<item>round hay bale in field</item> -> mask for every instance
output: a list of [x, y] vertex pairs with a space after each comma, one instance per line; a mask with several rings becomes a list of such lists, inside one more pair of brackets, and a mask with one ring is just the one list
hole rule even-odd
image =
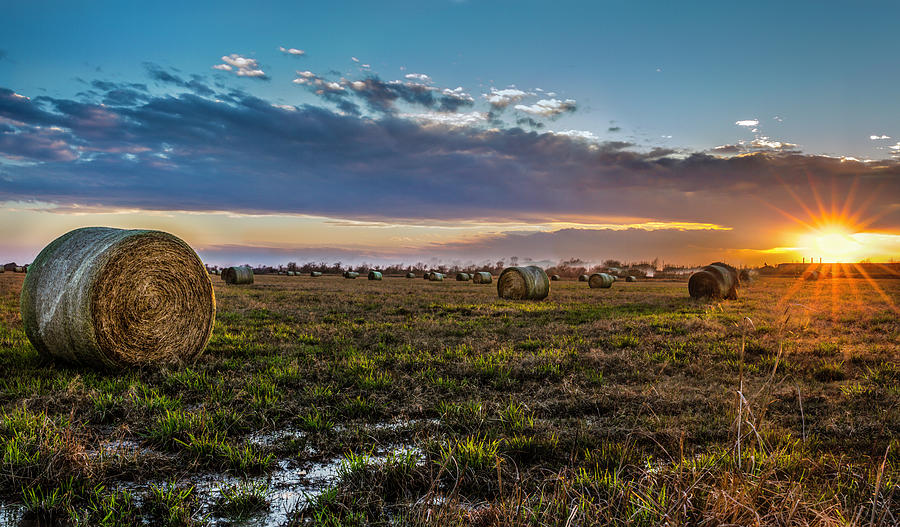
[[739, 273], [739, 280], [741, 285], [749, 284], [755, 281], [758, 277], [758, 272], [754, 269], [742, 269]]
[[287, 271], [287, 276], [295, 276], [295, 272], [293, 271]]
[[614, 276], [604, 273], [593, 273], [589, 278], [588, 282], [590, 288], [610, 288], [615, 280]]
[[578, 281], [581, 282], [587, 282], [589, 281], [589, 277], [587, 274], [583, 274], [578, 277]]
[[473, 283], [480, 284], [488, 284], [492, 283], [492, 277], [491, 273], [487, 272], [477, 272], [473, 274]]
[[716, 262], [691, 275], [688, 283], [690, 297], [697, 299], [705, 298], [716, 299], [737, 299], [736, 290], [739, 284], [738, 271], [733, 267], [720, 262]]
[[349, 279], [355, 279], [359, 276], [359, 272], [348, 271], [343, 272], [343, 277]]
[[368, 280], [377, 280], [379, 281], [383, 279], [382, 273], [377, 271], [371, 270], [368, 274]]
[[409, 272], [406, 274], [406, 278], [411, 279], [417, 278], [414, 272]]
[[467, 273], [458, 273], [456, 276], [456, 280], [459, 281], [468, 281], [471, 279], [471, 275]]
[[630, 276], [626, 276], [625, 281], [628, 282], [637, 282], [637, 278], [634, 276], [628, 275]]
[[807, 281], [816, 281], [820, 279], [820, 275], [819, 271], [815, 270], [811, 271], [807, 271], [803, 273], [803, 279]]
[[254, 274], [252, 269], [248, 266], [237, 266], [235, 267], [228, 267], [222, 271], [222, 280], [229, 284], [237, 285], [252, 284], [254, 283]]
[[424, 280], [430, 280], [430, 279], [432, 272], [430, 271], [426, 271], [423, 276]]
[[550, 289], [550, 280], [542, 268], [535, 266], [524, 266], [522, 267], [508, 267], [501, 272], [498, 279], [498, 293], [500, 298], [518, 300], [542, 300], [548, 296]]
[[56, 239], [41, 251], [25, 277], [20, 300], [22, 319], [28, 339], [41, 354], [77, 364], [111, 367], [186, 363], [194, 360], [205, 348], [213, 329], [216, 307], [212, 284], [199, 257], [184, 241], [168, 233], [151, 230], [132, 230], [92, 227], [74, 230]]
[[436, 272], [433, 272], [429, 273], [429, 281], [443, 281], [444, 277], [445, 276], [441, 273]]
[[554, 281], [558, 281], [560, 280], [560, 276], [557, 274], [555, 274], [550, 277], [550, 280]]
[[14, 272], [17, 273], [24, 273], [26, 272], [26, 268], [23, 266], [17, 266], [14, 268]]
[[313, 271], [311, 272], [310, 273], [310, 277], [318, 277], [322, 276], [322, 272], [317, 271]]

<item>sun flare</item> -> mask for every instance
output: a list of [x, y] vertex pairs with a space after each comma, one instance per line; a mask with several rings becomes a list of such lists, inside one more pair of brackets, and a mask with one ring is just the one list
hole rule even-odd
[[856, 233], [852, 233], [841, 227], [830, 227], [801, 236], [800, 247], [806, 250], [828, 262], [839, 263], [848, 263], [858, 261], [864, 254], [866, 248]]

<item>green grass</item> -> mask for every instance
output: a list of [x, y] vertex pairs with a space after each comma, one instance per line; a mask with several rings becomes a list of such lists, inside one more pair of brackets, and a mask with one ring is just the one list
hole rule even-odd
[[[718, 525], [890, 525], [900, 507], [900, 325], [893, 308], [864, 282], [838, 287], [839, 296], [817, 295], [815, 284], [803, 284], [788, 300], [791, 280], [762, 280], [728, 303], [691, 302], [684, 283], [615, 284], [610, 290], [592, 290], [576, 282], [554, 282], [550, 298], [540, 303], [497, 300], [495, 288], [448, 281], [436, 284], [387, 278], [382, 282], [264, 276], [253, 286], [225, 289], [215, 278], [218, 314], [211, 343], [194, 364], [109, 373], [54, 363], [39, 356], [25, 337], [18, 313], [18, 276], [3, 274], [0, 285], [0, 502], [22, 504], [35, 518], [74, 525], [205, 525], [218, 518], [237, 523], [264, 517], [275, 490], [263, 484], [285, 467], [296, 470], [339, 459], [335, 480], [324, 481], [289, 520], [294, 525], [566, 525]], [[895, 304], [900, 304], [900, 280], [878, 283]], [[210, 494], [199, 482], [219, 481], [241, 479]], [[123, 445], [101, 455], [100, 446], [109, 442]], [[738, 413], [737, 392], [742, 386], [745, 399]]]

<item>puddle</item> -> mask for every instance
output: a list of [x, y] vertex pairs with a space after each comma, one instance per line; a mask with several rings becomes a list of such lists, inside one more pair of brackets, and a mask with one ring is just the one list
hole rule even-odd
[[[208, 473], [180, 480], [178, 485], [193, 485], [195, 495], [199, 500], [199, 518], [205, 518], [205, 523], [212, 525], [229, 525], [277, 527], [287, 523], [295, 511], [333, 485], [337, 477], [343, 457], [339, 456], [324, 461], [306, 462], [294, 459], [280, 459], [268, 475], [244, 478], [224, 473]], [[221, 488], [238, 484], [265, 485], [269, 509], [240, 522], [216, 516], [211, 512], [216, 502], [221, 496]], [[97, 449], [87, 454], [93, 458], [121, 456], [139, 456], [157, 453], [132, 440], [112, 440], [100, 442]], [[305, 432], [294, 429], [286, 429], [281, 431], [250, 434], [245, 441], [260, 446], [270, 446], [282, 441], [304, 436]], [[24, 522], [25, 507], [21, 505], [0, 503], [0, 526], [32, 527], [31, 523]], [[368, 454], [371, 463], [383, 462], [390, 454], [408, 452], [421, 459], [421, 450], [408, 443], [385, 445]], [[126, 490], [134, 495], [135, 505], [140, 506], [151, 485], [166, 485], [167, 481], [151, 480], [140, 483], [123, 482], [118, 485], [118, 490]], [[371, 424], [363, 427], [371, 430], [396, 430], [421, 424], [419, 420], [407, 421], [393, 421]], [[440, 423], [435, 419], [422, 419], [425, 424], [432, 426]], [[117, 488], [115, 483], [108, 488]]]

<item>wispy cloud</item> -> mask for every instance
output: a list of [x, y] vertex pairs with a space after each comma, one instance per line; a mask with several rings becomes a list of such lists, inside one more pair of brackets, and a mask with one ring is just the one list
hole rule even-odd
[[212, 66], [215, 69], [226, 71], [233, 71], [237, 76], [255, 78], [267, 81], [268, 77], [260, 67], [256, 59], [244, 57], [238, 54], [231, 54], [220, 57], [224, 63]]
[[283, 53], [295, 56], [301, 56], [305, 55], [305, 51], [295, 48], [288, 48], [281, 46], [280, 45], [279, 50]]
[[747, 119], [745, 120], [739, 120], [735, 122], [735, 125], [745, 127], [751, 128], [756, 127], [760, 124], [758, 119]]
[[531, 105], [515, 105], [515, 109], [523, 112], [544, 117], [554, 117], [567, 112], [574, 112], [577, 108], [575, 100], [571, 99], [562, 100], [554, 99], [542, 99]]
[[481, 96], [486, 99], [490, 105], [497, 109], [504, 109], [509, 106], [509, 105], [520, 101], [531, 94], [516, 88], [510, 88], [499, 90], [491, 88], [490, 93], [484, 94]]

